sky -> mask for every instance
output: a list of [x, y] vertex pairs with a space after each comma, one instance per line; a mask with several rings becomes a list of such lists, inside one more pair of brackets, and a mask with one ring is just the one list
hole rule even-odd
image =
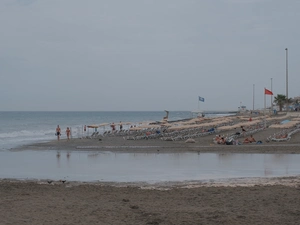
[[[299, 42], [300, 0], [130, 0], [0, 0], [0, 111], [139, 111], [188, 110], [237, 110], [240, 105], [244, 105], [249, 109], [264, 108], [264, 88], [273, 89], [274, 95], [286, 93], [286, 53], [288, 53], [288, 97], [300, 96], [300, 47]], [[205, 98], [205, 102], [198, 102], [198, 96]], [[267, 96], [267, 106], [270, 105], [270, 96]]]

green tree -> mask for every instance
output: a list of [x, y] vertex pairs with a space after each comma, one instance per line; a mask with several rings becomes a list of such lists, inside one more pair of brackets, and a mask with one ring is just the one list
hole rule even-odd
[[274, 97], [274, 102], [278, 107], [279, 105], [279, 111], [282, 111], [283, 106], [287, 103], [291, 103], [292, 101], [292, 99], [290, 98], [287, 100], [286, 96], [281, 94], [278, 94], [278, 95]]

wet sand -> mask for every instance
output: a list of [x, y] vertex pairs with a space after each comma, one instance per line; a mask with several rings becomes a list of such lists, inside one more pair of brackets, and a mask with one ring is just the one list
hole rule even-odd
[[[299, 224], [300, 218], [300, 176], [291, 178], [275, 178], [236, 182], [215, 183], [211, 182], [205, 184], [197, 183], [149, 187], [141, 184], [116, 184], [100, 183], [96, 184], [80, 183], [72, 183], [56, 181], [51, 183], [36, 181], [20, 181], [4, 180], [0, 181], [0, 224], [120, 224], [265, 224]], [[264, 144], [247, 144], [236, 146], [215, 145], [212, 141], [213, 135], [197, 138], [195, 143], [186, 143], [182, 141], [167, 142], [158, 139], [150, 140], [125, 140], [121, 137], [104, 137], [100, 139], [78, 139], [54, 141], [23, 146], [12, 150], [60, 150], [77, 151], [88, 150], [124, 152], [177, 152], [196, 151], [200, 152], [263, 153], [300, 153], [300, 133], [295, 134], [289, 142], [265, 142], [266, 138], [275, 133], [276, 129], [267, 129], [254, 135], [256, 140], [262, 140]]]
[[184, 187], [160, 188], [153, 189], [130, 186], [117, 187], [109, 185], [83, 184], [77, 184], [57, 182], [52, 184], [38, 182], [0, 181], [0, 224], [29, 224], [33, 225], [44, 224], [115, 224], [190, 224], [261, 224], [265, 225], [272, 224], [299, 224], [300, 218], [300, 177], [296, 178], [287, 178], [264, 185], [259, 182], [255, 185], [233, 185], [229, 186], [207, 185], [191, 188]]

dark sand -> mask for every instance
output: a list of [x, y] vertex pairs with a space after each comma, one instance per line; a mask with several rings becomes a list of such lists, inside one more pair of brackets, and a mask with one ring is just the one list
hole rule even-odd
[[[260, 224], [264, 225], [271, 224], [300, 224], [300, 177], [282, 178], [262, 179], [247, 181], [202, 184], [200, 183], [172, 185], [166, 187], [118, 184], [104, 184], [64, 183], [57, 181], [50, 184], [40, 181], [18, 181], [4, 180], [0, 181], [0, 224], [58, 224], [169, 224]], [[266, 138], [277, 131], [273, 129], [268, 129], [253, 135], [258, 140], [263, 140], [263, 145], [249, 144], [237, 146], [222, 146], [213, 144], [212, 139], [214, 135], [198, 138], [195, 143], [188, 144], [183, 141], [170, 142], [159, 140], [125, 140], [121, 137], [103, 137], [101, 141], [97, 139], [78, 139], [54, 141], [24, 146], [12, 150], [64, 150], [77, 151], [88, 150], [126, 152], [177, 152], [194, 151], [203, 152], [274, 153], [300, 153], [300, 133], [295, 134], [289, 142], [265, 142]]]
[[151, 189], [144, 189], [137, 187], [120, 187], [85, 184], [75, 185], [58, 182], [54, 184], [31, 182], [0, 181], [0, 224], [29, 224], [34, 225], [43, 224], [47, 225], [78, 224], [173, 224], [238, 224], [260, 224], [264, 225], [285, 224], [299, 224], [300, 218], [300, 178], [290, 179], [286, 184], [283, 180], [281, 185], [276, 184], [270, 185], [256, 185], [228, 187], [224, 186], [214, 187], [175, 188], [165, 190]]

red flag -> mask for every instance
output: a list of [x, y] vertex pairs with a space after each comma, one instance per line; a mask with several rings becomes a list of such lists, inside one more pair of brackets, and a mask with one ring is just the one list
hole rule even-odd
[[265, 95], [273, 95], [273, 92], [265, 88]]

